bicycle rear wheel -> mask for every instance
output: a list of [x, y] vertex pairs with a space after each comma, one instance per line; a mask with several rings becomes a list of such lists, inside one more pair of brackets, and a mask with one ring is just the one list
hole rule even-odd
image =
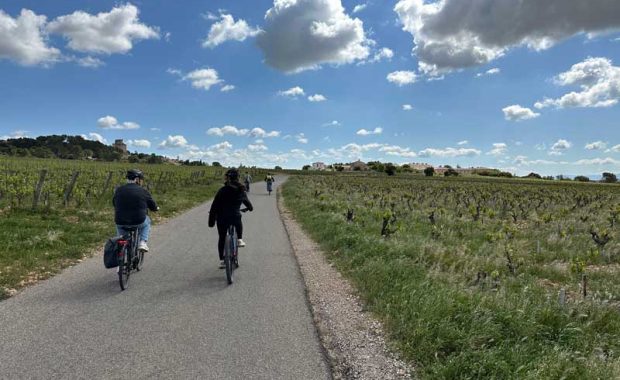
[[118, 274], [121, 290], [125, 290], [128, 286], [132, 263], [131, 262], [130, 251], [128, 246], [124, 246], [121, 251], [122, 257], [120, 258]]
[[234, 271], [233, 264], [234, 266], [233, 257], [232, 242], [231, 235], [227, 234], [225, 242], [224, 255], [224, 259], [227, 281], [229, 285], [233, 283], [233, 269]]
[[143, 267], [145, 256], [145, 255], [144, 251], [140, 250], [137, 251], [136, 265], [136, 269], [137, 271], [141, 271]]

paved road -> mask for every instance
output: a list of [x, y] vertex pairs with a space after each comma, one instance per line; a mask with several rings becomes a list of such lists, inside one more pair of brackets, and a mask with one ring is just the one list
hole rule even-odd
[[264, 185], [255, 185], [249, 197], [257, 210], [244, 215], [245, 240], [248, 245], [241, 253], [235, 284], [228, 287], [216, 253], [217, 232], [206, 226], [209, 204], [202, 205], [154, 229], [149, 243], [152, 253], [147, 257], [144, 271], [131, 276], [129, 289], [121, 293], [114, 270], [105, 270], [100, 256], [87, 260], [55, 277], [0, 303], [0, 379], [117, 378], [146, 379], [156, 378], [245, 379], [329, 379], [330, 375], [314, 327], [297, 265], [293, 258], [287, 236], [277, 212], [275, 195], [267, 196]]

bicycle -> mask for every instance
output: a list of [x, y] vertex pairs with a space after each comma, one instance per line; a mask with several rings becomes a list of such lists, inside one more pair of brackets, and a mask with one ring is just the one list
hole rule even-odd
[[[239, 268], [238, 251], [238, 238], [236, 229], [233, 223], [228, 228], [225, 240], [224, 253], [224, 260], [226, 276], [228, 284], [230, 285], [234, 282], [233, 273], [235, 269]], [[246, 208], [240, 211], [246, 213], [249, 210]]]
[[130, 275], [132, 270], [141, 271], [143, 267], [145, 255], [143, 250], [138, 250], [139, 236], [140, 231], [138, 226], [127, 226], [122, 228], [127, 232], [118, 243], [121, 247], [118, 254], [118, 263], [119, 261], [118, 273], [121, 290], [127, 289], [129, 282]]

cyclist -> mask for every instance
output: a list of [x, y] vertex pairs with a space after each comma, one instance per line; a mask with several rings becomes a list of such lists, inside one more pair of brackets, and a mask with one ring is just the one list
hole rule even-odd
[[271, 194], [273, 182], [275, 182], [275, 179], [269, 172], [265, 178], [265, 181], [267, 185], [267, 191]]
[[115, 221], [118, 235], [124, 235], [128, 233], [124, 228], [129, 227], [138, 226], [140, 233], [140, 239], [138, 249], [146, 252], [150, 251], [147, 244], [149, 237], [151, 222], [146, 210], [158, 211], [159, 208], [149, 192], [143, 188], [144, 175], [140, 170], [132, 169], [127, 172], [126, 176], [127, 180], [126, 184], [117, 188], [114, 193], [113, 200], [113, 204], [115, 208]]
[[247, 172], [246, 171], [244, 178], [244, 184], [247, 192], [251, 191], [250, 190], [250, 186], [252, 179], [251, 175]]
[[253, 211], [253, 206], [247, 197], [245, 188], [239, 181], [239, 174], [238, 170], [233, 168], [226, 171], [226, 183], [217, 193], [212, 203], [210, 210], [208, 223], [209, 227], [213, 227], [217, 222], [217, 228], [219, 237], [218, 244], [218, 250], [220, 262], [220, 268], [224, 268], [224, 250], [227, 231], [230, 225], [234, 225], [238, 236], [238, 247], [245, 247], [246, 243], [242, 240], [243, 232], [243, 228], [240, 207], [242, 203], [249, 211]]

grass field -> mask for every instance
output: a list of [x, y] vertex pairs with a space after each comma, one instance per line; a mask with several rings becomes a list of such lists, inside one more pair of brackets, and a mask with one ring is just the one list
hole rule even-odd
[[314, 239], [320, 243], [330, 259], [356, 286], [370, 309], [385, 322], [393, 343], [416, 367], [420, 378], [473, 379], [486, 378], [509, 379], [607, 379], [620, 377], [620, 265], [620, 246], [617, 240], [620, 188], [615, 186], [558, 182], [462, 179], [319, 176], [292, 177], [283, 189], [286, 204]]

